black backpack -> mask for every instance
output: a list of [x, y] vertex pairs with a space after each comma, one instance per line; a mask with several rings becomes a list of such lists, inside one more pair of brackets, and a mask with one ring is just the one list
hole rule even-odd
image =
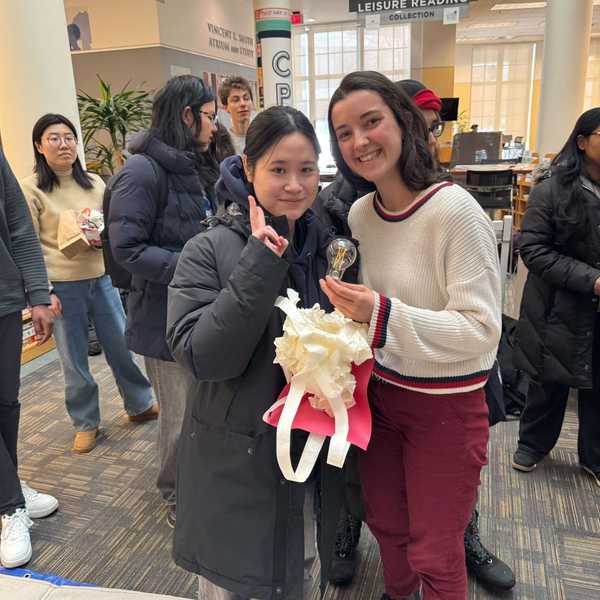
[[498, 352], [498, 360], [500, 367], [501, 376], [504, 395], [504, 402], [507, 415], [514, 417], [519, 417], [525, 406], [530, 379], [528, 374], [514, 365], [514, 354], [516, 342], [516, 336], [517, 320], [511, 318], [506, 315], [502, 315], [502, 332]]
[[[106, 274], [110, 276], [113, 286], [122, 290], [130, 290], [132, 276], [130, 271], [129, 271], [116, 261], [112, 252], [108, 231], [109, 215], [112, 191], [124, 171], [122, 170], [111, 177], [106, 186], [103, 197], [103, 211], [105, 226], [101, 234], [103, 255]], [[144, 155], [146, 159], [150, 162], [156, 174], [158, 180], [159, 196], [158, 215], [162, 214], [167, 203], [168, 197], [168, 186], [167, 175], [164, 169], [160, 166], [158, 162], [148, 155]]]

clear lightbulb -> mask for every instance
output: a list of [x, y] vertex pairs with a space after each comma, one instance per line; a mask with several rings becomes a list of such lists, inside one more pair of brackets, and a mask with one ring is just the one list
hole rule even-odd
[[342, 279], [344, 272], [355, 262], [357, 255], [356, 247], [352, 241], [346, 238], [340, 237], [336, 237], [329, 245], [327, 249], [328, 268], [327, 275], [336, 279]]

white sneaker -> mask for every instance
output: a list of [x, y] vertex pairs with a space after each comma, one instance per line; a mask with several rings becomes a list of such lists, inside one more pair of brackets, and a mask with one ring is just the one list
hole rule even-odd
[[21, 487], [25, 502], [29, 518], [39, 518], [46, 517], [58, 509], [58, 500], [51, 495], [40, 493], [30, 487], [23, 481], [21, 481]]
[[0, 563], [6, 568], [14, 568], [23, 565], [29, 561], [32, 555], [32, 550], [30, 538], [29, 529], [33, 524], [27, 513], [26, 509], [21, 508], [16, 510], [12, 515], [2, 515], [2, 529], [0, 537]]

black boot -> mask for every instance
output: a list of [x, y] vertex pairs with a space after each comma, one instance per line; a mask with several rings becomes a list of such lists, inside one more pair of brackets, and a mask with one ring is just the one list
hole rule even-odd
[[350, 584], [355, 574], [357, 566], [357, 547], [359, 540], [362, 522], [356, 519], [345, 511], [338, 522], [335, 545], [335, 549], [330, 571], [329, 578], [330, 583], [337, 585], [346, 585]]
[[466, 561], [467, 569], [475, 578], [480, 583], [485, 586], [491, 587], [500, 590], [510, 590], [515, 584], [515, 577], [513, 572], [509, 566], [485, 548], [480, 539], [478, 525], [478, 512], [474, 509], [472, 518], [465, 531], [464, 538]]

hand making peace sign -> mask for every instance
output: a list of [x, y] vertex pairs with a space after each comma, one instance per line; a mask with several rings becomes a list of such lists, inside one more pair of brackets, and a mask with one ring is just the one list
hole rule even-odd
[[271, 250], [281, 258], [288, 246], [288, 241], [285, 237], [281, 236], [270, 226], [266, 225], [264, 213], [261, 207], [257, 205], [255, 198], [251, 194], [248, 197], [250, 220], [252, 235], [261, 241]]

